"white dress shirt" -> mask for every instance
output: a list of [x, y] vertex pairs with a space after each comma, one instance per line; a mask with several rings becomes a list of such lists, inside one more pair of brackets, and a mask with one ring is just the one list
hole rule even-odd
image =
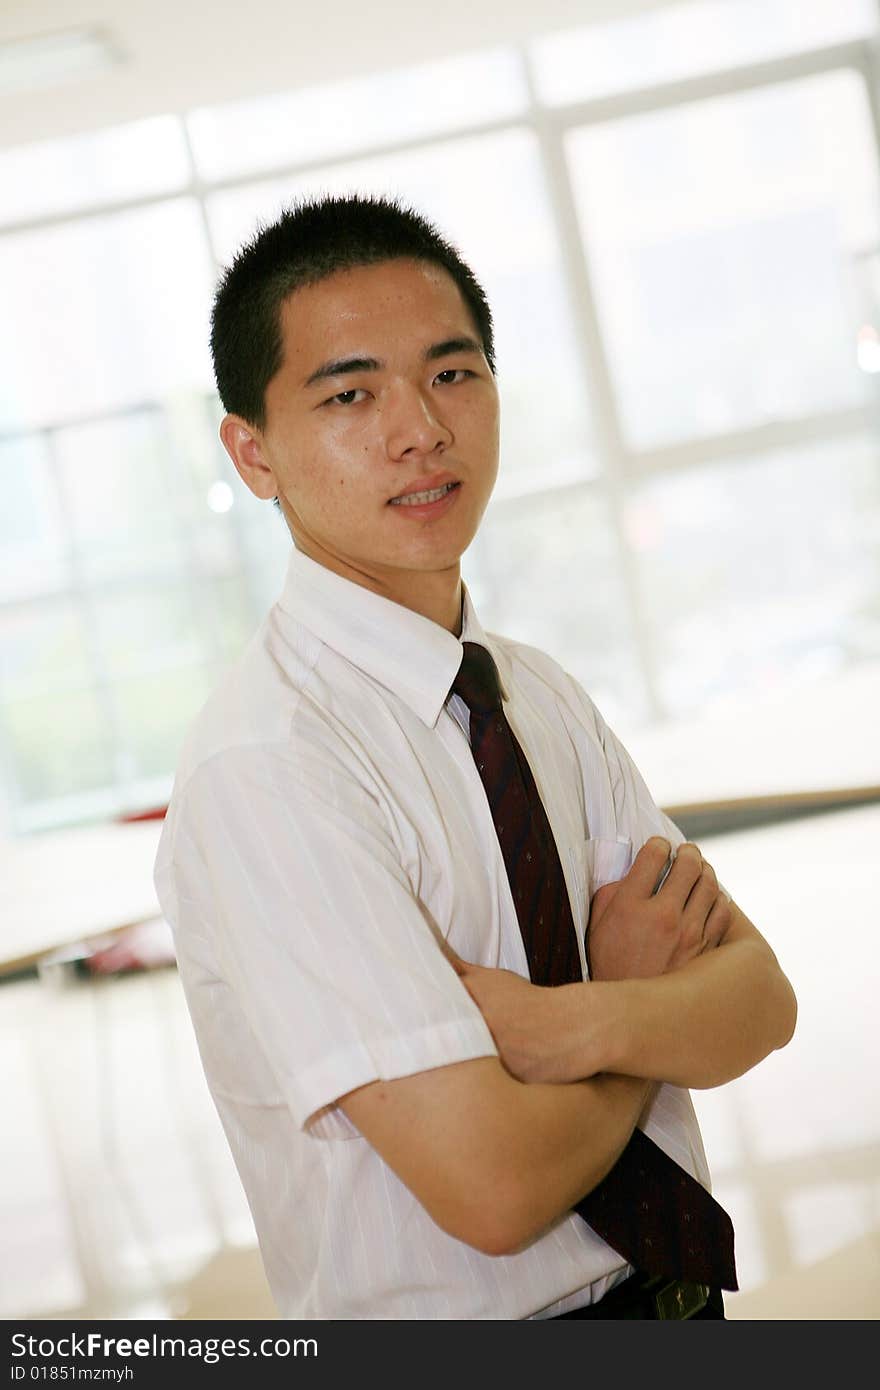
[[[645, 838], [660, 832], [679, 845], [684, 837], [656, 807], [635, 767], [582, 688], [548, 654], [483, 630], [463, 584], [463, 637], [328, 570], [293, 548], [283, 592], [245, 651], [201, 712], [185, 742], [157, 856], [155, 884], [163, 911], [174, 930], [179, 969], [209, 1086], [248, 1197], [270, 1286], [281, 1317], [296, 1319], [517, 1319], [548, 1316], [599, 1298], [630, 1269], [578, 1216], [566, 1215], [520, 1254], [488, 1257], [444, 1233], [344, 1115], [336, 1101], [366, 1083], [497, 1053], [487, 1025], [436, 943], [441, 936], [467, 961], [528, 974], [523, 942], [486, 795], [469, 748], [467, 710], [458, 697], [447, 698], [467, 639], [487, 646], [499, 667], [507, 717], [529, 759], [560, 853], [582, 949], [591, 890], [625, 873]], [[663, 1085], [640, 1122], [648, 1134], [708, 1187], [710, 1178], [688, 1091]]]

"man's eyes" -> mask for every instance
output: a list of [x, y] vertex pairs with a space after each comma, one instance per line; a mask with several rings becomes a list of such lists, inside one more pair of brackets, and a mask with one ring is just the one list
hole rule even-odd
[[435, 381], [443, 385], [450, 384], [459, 384], [459, 382], [469, 377], [473, 377], [475, 373], [467, 369], [446, 369], [435, 376]]
[[[337, 405], [345, 407], [357, 404], [369, 394], [364, 388], [352, 388], [337, 393], [322, 403], [327, 406]], [[442, 371], [435, 376], [433, 383], [443, 385], [452, 385], [459, 384], [466, 379], [477, 375], [472, 370], [461, 368], [457, 369], [451, 368]]]
[[338, 393], [323, 403], [326, 405], [338, 404], [344, 406], [357, 403], [357, 398], [362, 398], [366, 396], [367, 392], [361, 388], [351, 388], [351, 389]]

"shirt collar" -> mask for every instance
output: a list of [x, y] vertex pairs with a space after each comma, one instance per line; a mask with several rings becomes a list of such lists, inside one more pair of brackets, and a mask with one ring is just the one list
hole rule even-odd
[[463, 640], [479, 643], [490, 651], [498, 669], [503, 699], [507, 699], [504, 655], [485, 635], [466, 586], [463, 581], [462, 638], [456, 637], [439, 624], [332, 571], [292, 546], [284, 586], [278, 602], [280, 608], [348, 661], [401, 698], [430, 728], [435, 726], [461, 662]]

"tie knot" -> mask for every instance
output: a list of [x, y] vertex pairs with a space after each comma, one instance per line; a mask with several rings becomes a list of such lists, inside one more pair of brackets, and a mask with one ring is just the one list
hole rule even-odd
[[483, 714], [500, 708], [502, 703], [497, 672], [493, 658], [486, 648], [476, 643], [464, 642], [462, 663], [452, 686], [452, 692], [459, 695], [472, 713]]

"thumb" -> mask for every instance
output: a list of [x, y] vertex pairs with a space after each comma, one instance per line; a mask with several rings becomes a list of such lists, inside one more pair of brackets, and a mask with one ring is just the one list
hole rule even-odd
[[589, 922], [593, 926], [603, 915], [621, 887], [623, 880], [614, 880], [603, 885], [592, 894], [590, 903]]

